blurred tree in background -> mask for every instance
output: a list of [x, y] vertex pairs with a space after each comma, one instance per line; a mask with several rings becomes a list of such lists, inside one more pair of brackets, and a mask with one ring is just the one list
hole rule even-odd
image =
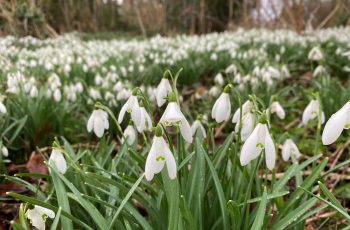
[[0, 0], [0, 35], [14, 35], [19, 36], [30, 35], [40, 37], [52, 37], [62, 33], [74, 31], [89, 32], [125, 32], [133, 35], [140, 34], [144, 36], [150, 36], [158, 33], [168, 35], [180, 33], [198, 34], [216, 31], [232, 30], [239, 27], [250, 28], [254, 27], [281, 28], [288, 28], [300, 31], [312, 28], [322, 28], [332, 26], [349, 25], [350, 1], [346, 0]]

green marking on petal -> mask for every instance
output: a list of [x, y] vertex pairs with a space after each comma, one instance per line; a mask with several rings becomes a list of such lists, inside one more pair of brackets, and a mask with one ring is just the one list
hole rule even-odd
[[261, 143], [257, 143], [256, 147], [263, 149], [264, 148], [264, 144]]
[[157, 158], [156, 156], [156, 161], [164, 161], [166, 159], [162, 156], [158, 156]]

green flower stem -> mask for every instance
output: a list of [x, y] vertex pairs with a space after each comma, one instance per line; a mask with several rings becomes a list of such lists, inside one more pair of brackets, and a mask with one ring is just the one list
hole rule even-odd
[[[242, 214], [245, 214], [245, 218], [244, 218], [241, 219], [240, 227], [244, 228], [242, 229], [247, 229], [249, 224], [249, 208], [250, 204], [246, 202], [249, 200], [253, 183], [254, 178], [257, 172], [257, 170], [262, 160], [262, 155], [261, 153], [257, 161], [254, 162], [256, 162], [254, 168], [252, 167], [251, 169], [252, 171], [250, 175], [249, 174], [250, 178], [248, 185], [248, 187], [245, 194], [244, 203], [242, 211]], [[243, 223], [243, 219], [244, 219], [244, 225]], [[242, 228], [237, 228], [240, 229]]]

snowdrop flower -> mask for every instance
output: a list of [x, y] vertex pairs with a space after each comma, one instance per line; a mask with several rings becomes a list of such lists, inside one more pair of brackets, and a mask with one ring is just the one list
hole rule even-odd
[[219, 89], [217, 86], [214, 86], [210, 88], [209, 93], [210, 96], [214, 97], [218, 95]]
[[187, 120], [181, 111], [179, 106], [176, 101], [176, 98], [173, 92], [172, 94], [169, 94], [169, 102], [159, 122], [163, 124], [165, 126], [179, 126], [181, 134], [187, 143], [192, 143], [192, 134], [190, 126]]
[[150, 130], [152, 127], [152, 121], [150, 116], [143, 105], [141, 103], [140, 112], [141, 112], [140, 123], [137, 127], [138, 132], [140, 133], [144, 131], [145, 130]]
[[[241, 139], [242, 141], [246, 141], [251, 134], [253, 132], [256, 121], [256, 118], [254, 114], [250, 112], [247, 113], [242, 116], [242, 127], [240, 135], [241, 135]], [[238, 120], [235, 127], [235, 132], [237, 133], [239, 132], [240, 120]]]
[[237, 72], [237, 67], [233, 64], [229, 65], [225, 70], [225, 73], [229, 74], [230, 73], [236, 74]]
[[54, 92], [53, 96], [55, 101], [58, 102], [61, 100], [62, 94], [61, 96], [61, 91], [58, 89], [57, 88]]
[[203, 117], [199, 116], [198, 117], [193, 123], [191, 127], [192, 136], [194, 136], [197, 130], [200, 130], [204, 138], [206, 138], [206, 132], [204, 127], [201, 121], [202, 120], [201, 118]]
[[2, 146], [1, 149], [1, 153], [4, 157], [8, 157], [9, 153], [7, 148], [4, 146]]
[[162, 136], [163, 132], [161, 127], [159, 124], [156, 129], [155, 134], [151, 148], [146, 160], [145, 169], [145, 176], [148, 181], [152, 180], [155, 174], [161, 172], [165, 165], [166, 163], [168, 174], [170, 179], [175, 179], [176, 177], [177, 169], [175, 159], [167, 144]]
[[299, 150], [298, 148], [292, 139], [287, 139], [284, 143], [282, 147], [282, 157], [284, 161], [288, 161], [291, 156], [291, 155], [295, 155], [295, 156], [297, 160], [300, 156], [301, 155]]
[[138, 126], [140, 125], [141, 117], [141, 111], [138, 100], [137, 95], [137, 90], [138, 90], [137, 88], [133, 90], [132, 94], [126, 102], [121, 109], [121, 110], [118, 117], [118, 122], [121, 123], [122, 123], [125, 113], [126, 112], [130, 113], [131, 114], [131, 118], [136, 126]]
[[93, 130], [97, 137], [101, 138], [103, 136], [104, 132], [104, 130], [106, 130], [109, 128], [108, 113], [100, 109], [96, 109], [98, 110], [94, 110], [89, 119], [87, 124], [87, 128], [88, 132], [91, 132]]
[[0, 113], [4, 113], [3, 114], [7, 113], [7, 110], [5, 106], [1, 100], [0, 102]]
[[49, 164], [50, 164], [54, 163], [57, 168], [58, 172], [62, 173], [63, 175], [67, 170], [67, 163], [61, 151], [57, 149], [53, 149], [50, 156], [49, 160]]
[[[242, 106], [242, 117], [247, 113], [251, 112], [251, 111], [253, 108], [253, 103], [249, 100], [247, 100]], [[240, 108], [238, 108], [235, 112], [232, 119], [232, 123], [236, 123], [239, 122], [240, 118]]]
[[[307, 125], [310, 120], [317, 118], [319, 113], [320, 107], [319, 101], [317, 100], [311, 100], [310, 102], [305, 109], [303, 113], [302, 120], [302, 121], [304, 125]], [[321, 123], [323, 124], [325, 120], [324, 112], [322, 110]]]
[[212, 118], [216, 120], [216, 122], [220, 123], [224, 121], [228, 121], [231, 111], [231, 105], [229, 92], [230, 92], [232, 85], [227, 85], [224, 90], [224, 91], [216, 101], [212, 109], [212, 114], [211, 112]]
[[[256, 120], [255, 115], [251, 112], [253, 108], [253, 103], [249, 100], [242, 105], [242, 126], [241, 133], [240, 133], [242, 141], [246, 141], [249, 136], [253, 132]], [[234, 114], [233, 116], [232, 123], [236, 123], [235, 130], [236, 134], [237, 133], [239, 132], [240, 122], [240, 108], [238, 108]]]
[[45, 230], [45, 224], [47, 217], [52, 218], [50, 219], [55, 218], [55, 214], [52, 210], [36, 205], [35, 205], [33, 209], [29, 209], [26, 213], [27, 218], [30, 220], [31, 224], [39, 230]]
[[[128, 145], [133, 145], [135, 143], [136, 137], [136, 133], [134, 128], [132, 124], [131, 126], [130, 123], [124, 131], [124, 136]], [[123, 143], [125, 141], [123, 137], [122, 142]]]
[[283, 108], [280, 104], [279, 102], [275, 101], [271, 104], [270, 109], [270, 110], [272, 114], [274, 113], [278, 114], [277, 115], [280, 119], [284, 119], [286, 114], [285, 113], [285, 112]]
[[318, 65], [314, 71], [313, 73], [313, 77], [317, 77], [322, 75], [326, 73], [326, 71], [325, 67], [321, 66], [323, 65]]
[[170, 83], [168, 78], [165, 77], [164, 76], [156, 89], [156, 99], [158, 107], [160, 107], [166, 102], [165, 98], [172, 90]]
[[347, 102], [342, 108], [330, 117], [326, 124], [322, 134], [322, 141], [324, 145], [329, 145], [335, 142], [341, 134], [344, 128], [345, 129], [349, 129], [350, 127], [350, 102]]
[[257, 158], [262, 151], [265, 150], [265, 157], [267, 168], [271, 170], [274, 168], [276, 159], [275, 152], [275, 147], [273, 141], [271, 137], [266, 123], [259, 123], [255, 128], [251, 135], [247, 139], [242, 148], [240, 158], [241, 165], [244, 166], [248, 164], [253, 160]]
[[30, 97], [34, 98], [38, 96], [38, 89], [34, 86], [33, 86], [30, 91]]
[[214, 81], [215, 83], [221, 85], [225, 84], [224, 83], [224, 79], [221, 73], [219, 73], [215, 76]]
[[309, 53], [308, 55], [308, 59], [314, 61], [319, 61], [323, 59], [324, 57], [322, 52], [319, 46], [315, 46], [317, 47], [312, 48]]

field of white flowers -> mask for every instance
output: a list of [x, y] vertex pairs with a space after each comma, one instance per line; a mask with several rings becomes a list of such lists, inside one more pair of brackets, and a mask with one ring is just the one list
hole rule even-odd
[[41, 229], [272, 229], [350, 229], [349, 144], [347, 130], [350, 126], [350, 28], [336, 28], [298, 33], [286, 30], [242, 30], [197, 36], [155, 37], [148, 40], [84, 40], [77, 34], [69, 34], [53, 39], [40, 40], [29, 37], [22, 38], [6, 37], [0, 39], [0, 189], [0, 228], [28, 229], [32, 226]]

